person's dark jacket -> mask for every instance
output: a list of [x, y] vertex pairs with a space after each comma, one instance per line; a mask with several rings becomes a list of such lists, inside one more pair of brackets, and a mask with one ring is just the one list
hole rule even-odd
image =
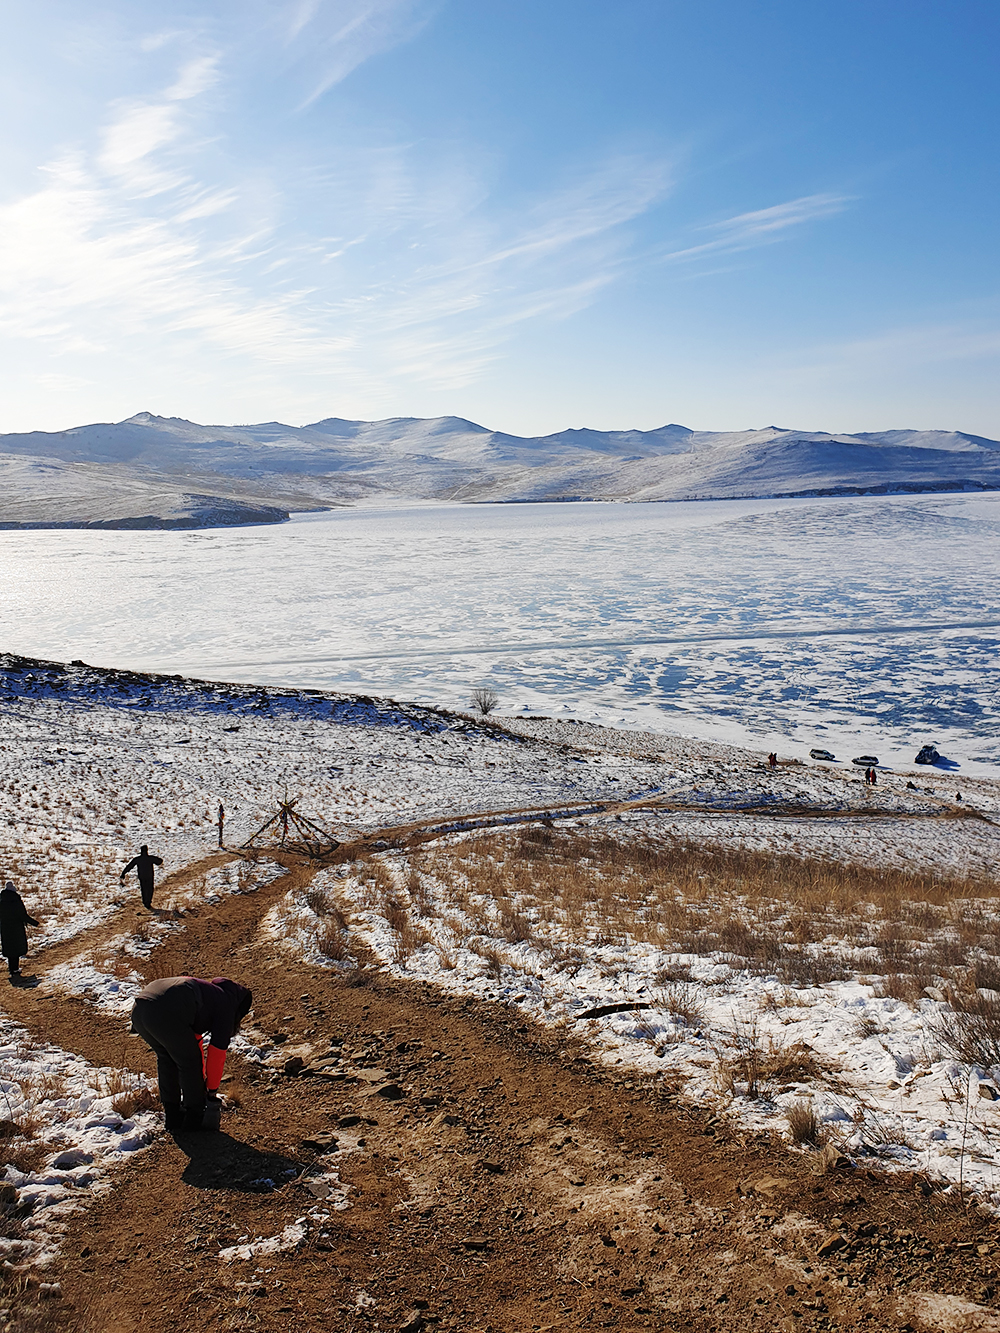
[[227, 978], [215, 978], [210, 981], [189, 977], [170, 977], [153, 981], [137, 995], [136, 999], [156, 999], [175, 986], [184, 985], [193, 991], [197, 1000], [197, 1008], [192, 1030], [199, 1034], [210, 1033], [210, 1046], [226, 1051], [252, 1003], [252, 994], [247, 988]]
[[155, 872], [154, 867], [163, 865], [162, 858], [153, 855], [140, 853], [127, 864], [119, 876], [122, 881], [132, 868], [136, 869], [140, 886], [153, 888]]
[[27, 954], [28, 950], [25, 924], [38, 926], [39, 922], [28, 914], [20, 895], [12, 888], [5, 888], [0, 893], [0, 953], [9, 958], [19, 958]]

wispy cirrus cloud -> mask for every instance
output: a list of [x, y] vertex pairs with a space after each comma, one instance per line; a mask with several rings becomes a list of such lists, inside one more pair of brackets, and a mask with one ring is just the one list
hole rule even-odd
[[278, 27], [283, 33], [285, 67], [298, 66], [305, 90], [299, 102], [300, 109], [307, 107], [369, 59], [408, 41], [418, 34], [440, 7], [442, 0], [297, 0], [281, 7], [277, 20]]
[[[362, 386], [375, 395], [416, 384], [451, 390], [475, 382], [526, 324], [564, 319], [588, 306], [623, 275], [650, 258], [636, 226], [675, 189], [675, 165], [664, 151], [607, 150], [562, 171], [558, 184], [532, 193], [494, 193], [472, 147], [393, 141], [373, 130], [306, 145], [293, 162], [259, 156], [252, 135], [237, 153], [228, 136], [266, 77], [289, 83], [277, 101], [291, 118], [366, 60], [408, 39], [436, 9], [433, 0], [249, 0], [219, 9], [225, 21], [172, 27], [134, 40], [133, 49], [157, 71], [159, 91], [110, 99], [91, 138], [51, 156], [41, 171], [42, 184], [0, 205], [0, 332], [81, 362], [54, 373], [86, 375], [97, 359], [122, 350], [133, 359], [256, 380], [266, 373], [299, 384]], [[674, 260], [764, 244], [847, 205], [842, 196], [813, 195], [709, 225], [700, 244], [659, 257]]]
[[270, 181], [268, 207], [260, 206], [261, 178], [221, 181], [200, 176], [197, 155], [207, 133], [198, 104], [224, 77], [224, 54], [217, 51], [185, 58], [157, 95], [114, 101], [93, 152], [66, 152], [43, 168], [43, 186], [0, 207], [0, 331], [46, 343], [58, 352], [98, 356], [123, 340], [190, 357], [201, 346], [260, 365], [291, 367], [305, 377], [354, 376], [369, 382], [414, 379], [446, 387], [469, 383], [525, 321], [564, 316], [586, 305], [617, 276], [630, 253], [626, 225], [664, 196], [672, 181], [667, 163], [637, 154], [611, 154], [544, 196], [497, 204], [469, 164], [457, 160], [428, 173], [404, 143], [379, 154], [346, 152], [319, 183], [324, 221], [339, 224], [336, 233], [317, 236], [295, 222], [295, 181]]
[[738, 252], [784, 239], [794, 229], [809, 223], [841, 213], [854, 201], [854, 197], [830, 193], [820, 193], [798, 198], [763, 209], [746, 212], [716, 223], [709, 224], [699, 230], [710, 233], [710, 239], [692, 246], [667, 251], [658, 255], [662, 263], [696, 259], [708, 255]]

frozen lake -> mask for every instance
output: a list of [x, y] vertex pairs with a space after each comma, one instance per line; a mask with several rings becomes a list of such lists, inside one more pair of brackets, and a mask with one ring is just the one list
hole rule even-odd
[[353, 690], [465, 707], [473, 685], [493, 685], [505, 712], [543, 713], [775, 747], [790, 755], [819, 744], [846, 758], [864, 748], [886, 761], [911, 760], [918, 745], [932, 740], [967, 771], [995, 772], [1000, 760], [999, 600], [1000, 494], [635, 504], [445, 505], [340, 510], [271, 527], [185, 532], [38, 531], [0, 534], [0, 648], [35, 656], [238, 680]]

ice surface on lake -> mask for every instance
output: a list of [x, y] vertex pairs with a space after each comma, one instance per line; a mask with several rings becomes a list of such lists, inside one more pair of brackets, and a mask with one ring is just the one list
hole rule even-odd
[[274, 527], [189, 532], [38, 531], [0, 534], [0, 642], [5, 649], [45, 657], [248, 681], [343, 689], [463, 706], [473, 685], [493, 684], [506, 712], [548, 713], [786, 749], [823, 745], [845, 759], [866, 749], [888, 762], [911, 758], [929, 740], [968, 771], [1000, 762], [998, 664], [1000, 494], [644, 504], [436, 505], [338, 510]]

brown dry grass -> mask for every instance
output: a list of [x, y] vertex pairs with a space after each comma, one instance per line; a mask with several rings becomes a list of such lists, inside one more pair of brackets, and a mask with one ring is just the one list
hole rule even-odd
[[823, 1141], [822, 1130], [811, 1101], [805, 1098], [799, 1098], [785, 1110], [785, 1117], [792, 1141], [801, 1145], [821, 1146]]
[[988, 1069], [1000, 1064], [1000, 999], [975, 992], [952, 995], [952, 1012], [941, 1014], [937, 1033], [940, 1043], [951, 1056], [963, 1063]]
[[[960, 978], [972, 965], [1000, 982], [1000, 934], [994, 908], [1000, 885], [985, 876], [936, 876], [890, 868], [867, 868], [818, 858], [633, 836], [532, 826], [524, 829], [489, 833], [448, 846], [422, 849], [411, 859], [406, 887], [412, 909], [423, 917], [456, 907], [467, 917], [467, 931], [511, 944], [526, 942], [560, 962], [567, 935], [590, 948], [637, 940], [667, 952], [728, 955], [734, 966], [777, 976], [788, 985], [816, 985], [860, 970], [884, 977], [885, 992], [914, 1002], [936, 975]], [[384, 901], [401, 891], [369, 864], [367, 893]]]
[[41, 1140], [36, 1140], [29, 1134], [9, 1138], [0, 1143], [0, 1161], [5, 1167], [9, 1165], [26, 1174], [38, 1171], [52, 1151], [52, 1146]]
[[831, 1071], [820, 1066], [811, 1050], [800, 1042], [785, 1045], [768, 1035], [765, 1042], [761, 1037], [758, 1015], [752, 1014], [747, 1017], [736, 1019], [732, 1031], [721, 1034], [721, 1041], [717, 1042], [718, 1078], [722, 1091], [731, 1096], [744, 1095], [752, 1099], [768, 1098], [781, 1084], [811, 1082]]

